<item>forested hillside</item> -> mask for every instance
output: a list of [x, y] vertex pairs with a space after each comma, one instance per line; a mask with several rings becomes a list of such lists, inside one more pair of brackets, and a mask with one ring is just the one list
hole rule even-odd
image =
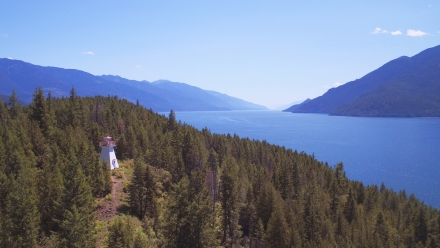
[[[207, 128], [201, 131], [185, 124], [178, 123], [172, 110], [167, 118], [143, 107], [115, 97], [96, 97], [78, 98], [73, 88], [69, 98], [44, 97], [42, 89], [37, 89], [29, 106], [20, 106], [14, 93], [7, 103], [0, 103], [0, 247], [95, 247], [97, 243], [96, 226], [95, 199], [105, 196], [111, 190], [109, 166], [99, 163], [99, 142], [107, 133], [117, 141], [116, 154], [121, 161], [133, 161], [131, 182], [125, 189], [129, 196], [130, 215], [118, 217], [110, 223], [105, 244], [109, 247], [309, 247], [440, 247], [440, 214], [438, 210], [425, 205], [412, 195], [387, 189], [385, 185], [364, 186], [361, 182], [351, 181], [346, 177], [342, 163], [332, 166], [318, 161], [312, 156], [278, 146], [233, 135], [212, 134]], [[136, 225], [132, 220], [138, 218], [142, 225]]]
[[440, 60], [440, 46], [436, 46], [425, 50], [411, 57], [402, 56], [387, 63], [359, 79], [349, 82], [336, 88], [329, 89], [325, 94], [310, 101], [286, 110], [287, 111], [298, 113], [327, 113], [331, 115], [375, 117], [440, 117], [440, 72], [439, 68]]

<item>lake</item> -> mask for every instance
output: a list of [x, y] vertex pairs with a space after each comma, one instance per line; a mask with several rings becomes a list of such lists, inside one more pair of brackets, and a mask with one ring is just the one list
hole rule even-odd
[[265, 140], [272, 144], [278, 145], [315, 155], [317, 159], [333, 165], [342, 161], [349, 179], [361, 181], [366, 185], [375, 184], [379, 186], [383, 181], [387, 187], [398, 191], [405, 189], [408, 195], [412, 193], [427, 204], [440, 208], [440, 192], [439, 188], [440, 172], [440, 118], [372, 118], [331, 116], [320, 114], [296, 114], [277, 111], [200, 111], [196, 112], [176, 112], [176, 118], [200, 130], [206, 126], [211, 132], [220, 134], [235, 133], [241, 137], [248, 137], [252, 139]]

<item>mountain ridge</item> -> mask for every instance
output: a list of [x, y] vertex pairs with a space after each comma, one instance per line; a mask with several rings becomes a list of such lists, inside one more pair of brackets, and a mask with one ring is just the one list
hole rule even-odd
[[438, 73], [438, 65], [440, 65], [440, 46], [436, 46], [425, 50], [411, 57], [403, 56], [385, 63], [384, 65], [360, 78], [335, 88], [330, 89], [323, 95], [303, 104], [292, 111], [296, 113], [324, 113], [332, 115], [357, 116], [421, 117], [424, 116], [440, 116], [440, 111], [435, 110], [440, 106], [440, 73]]
[[[264, 110], [268, 108], [248, 102], [231, 96], [227, 96], [228, 101], [215, 96], [209, 91], [185, 84], [187, 87], [182, 88], [179, 83], [166, 80], [159, 80], [154, 84], [147, 81], [139, 81], [127, 79], [119, 76], [106, 75], [96, 76], [84, 71], [73, 69], [67, 69], [49, 66], [45, 67], [18, 60], [4, 59], [0, 59], [0, 94], [9, 95], [15, 90], [19, 99], [26, 103], [30, 103], [36, 88], [41, 86], [46, 94], [50, 91], [53, 97], [67, 97], [73, 85], [78, 95], [79, 96], [114, 95], [132, 102], [138, 101], [144, 106], [152, 109], [156, 111], [169, 111], [172, 109], [175, 111], [216, 111], [239, 110]], [[180, 90], [168, 88], [164, 86], [158, 87], [165, 82], [169, 84]]]

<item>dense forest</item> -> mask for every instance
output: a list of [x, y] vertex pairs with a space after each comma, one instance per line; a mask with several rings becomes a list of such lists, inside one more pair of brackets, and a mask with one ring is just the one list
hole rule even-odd
[[127, 169], [131, 170], [130, 183], [126, 185], [128, 213], [113, 219], [109, 225], [104, 246], [111, 247], [361, 247], [440, 247], [440, 214], [438, 210], [427, 206], [412, 195], [387, 189], [385, 184], [365, 186], [360, 182], [348, 180], [342, 163], [332, 166], [317, 160], [312, 156], [261, 141], [230, 135], [213, 134], [207, 129], [199, 130], [177, 121], [173, 111], [166, 117], [117, 97], [78, 97], [73, 88], [69, 98], [55, 98], [43, 95], [43, 89], [37, 88], [31, 105], [22, 106], [13, 92], [8, 101], [0, 104], [0, 247], [95, 247], [98, 241], [97, 234], [96, 200], [105, 197], [111, 190], [110, 169], [99, 161], [99, 142], [107, 133], [117, 141], [116, 153], [120, 162], [131, 161]]

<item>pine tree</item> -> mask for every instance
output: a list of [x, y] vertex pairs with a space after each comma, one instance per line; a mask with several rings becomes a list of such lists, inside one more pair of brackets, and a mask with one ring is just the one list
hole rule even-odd
[[142, 232], [142, 228], [141, 230], [140, 228], [136, 230], [133, 243], [133, 248], [149, 248], [151, 247], [148, 241], [148, 237]]
[[243, 233], [244, 237], [249, 237], [247, 238], [252, 239], [252, 237], [256, 223], [257, 219], [257, 214], [256, 210], [252, 190], [249, 186], [247, 193], [246, 194], [246, 200], [245, 204], [241, 207], [239, 216], [240, 216], [239, 220], [239, 224], [242, 228]]
[[375, 228], [374, 231], [374, 235], [378, 246], [379, 245], [383, 245], [387, 246], [389, 238], [389, 227], [387, 222], [385, 219], [384, 215], [381, 210], [377, 215]]
[[131, 182], [129, 186], [129, 192], [130, 196], [129, 200], [129, 204], [132, 210], [139, 218], [143, 218], [145, 211], [146, 206], [144, 202], [146, 197], [145, 194], [146, 192], [144, 188], [145, 168], [140, 158], [137, 158], [134, 163], [133, 176]]
[[355, 220], [357, 220], [357, 212], [356, 197], [353, 192], [351, 188], [349, 191], [349, 194], [347, 202], [345, 206], [344, 213], [346, 220], [347, 218], [348, 223], [350, 223]]
[[205, 173], [202, 171], [194, 171], [191, 175], [191, 180], [184, 176], [178, 184], [174, 185], [174, 191], [172, 195], [172, 205], [169, 207], [168, 214], [169, 221], [165, 231], [168, 242], [167, 247], [186, 247], [190, 248], [215, 247], [218, 245], [212, 225], [214, 218], [209, 197], [209, 193], [205, 185]]
[[44, 95], [43, 89], [40, 87], [38, 87], [35, 92], [34, 95], [31, 105], [30, 104], [31, 110], [31, 118], [36, 121], [38, 122], [40, 128], [45, 136], [45, 137], [50, 138], [52, 134], [53, 130], [53, 120], [49, 110], [47, 101]]
[[238, 222], [238, 218], [236, 216], [238, 209], [238, 167], [236, 163], [234, 158], [228, 157], [222, 165], [221, 184], [221, 198], [223, 213], [223, 234], [222, 243], [230, 242], [234, 244], [236, 238], [234, 234], [237, 227]]
[[35, 170], [28, 166], [24, 165], [20, 171], [16, 180], [13, 179], [11, 193], [7, 196], [6, 203], [7, 201], [6, 212], [7, 213], [6, 220], [6, 226], [5, 226], [7, 234], [6, 247], [37, 247], [37, 238], [39, 234], [40, 214], [38, 211], [38, 202]]
[[415, 229], [415, 233], [414, 235], [416, 239], [416, 242], [421, 242], [424, 244], [425, 244], [428, 237], [428, 224], [427, 222], [425, 210], [421, 208], [418, 212], [418, 215], [416, 221]]
[[191, 239], [190, 233], [189, 222], [187, 218], [188, 214], [188, 208], [190, 203], [189, 198], [189, 180], [187, 176], [184, 176], [177, 184], [173, 185], [173, 190], [171, 193], [171, 197], [170, 204], [167, 209], [166, 216], [167, 222], [164, 229], [164, 233], [166, 240], [166, 247], [190, 247]]
[[175, 113], [173, 110], [170, 110], [169, 116], [168, 118], [168, 122], [167, 129], [168, 131], [172, 131], [176, 129], [177, 127], [177, 123]]
[[208, 169], [207, 173], [208, 173], [207, 177], [209, 180], [207, 183], [210, 193], [211, 200], [213, 201], [213, 208], [215, 207], [215, 203], [218, 201], [219, 197], [219, 192], [218, 173], [218, 169], [219, 165], [218, 156], [216, 152], [212, 149], [211, 148], [208, 158]]
[[145, 216], [150, 217], [155, 217], [157, 210], [155, 195], [155, 181], [153, 173], [151, 166], [143, 164], [143, 163], [140, 157], [135, 160], [133, 176], [131, 183], [129, 187], [129, 192], [130, 196], [129, 201], [130, 206], [134, 213], [142, 220]]
[[42, 224], [43, 231], [45, 231], [47, 235], [53, 232], [58, 232], [60, 229], [60, 225], [63, 218], [64, 210], [63, 200], [65, 188], [64, 187], [64, 181], [61, 173], [60, 166], [57, 162], [53, 167], [53, 169], [51, 172], [47, 169], [45, 172], [45, 180], [46, 184], [44, 189], [41, 193], [41, 201], [40, 208]]
[[263, 239], [265, 236], [265, 234], [263, 222], [261, 219], [258, 219], [255, 229], [254, 234], [255, 239], [253, 243], [252, 241], [250, 247], [262, 248], [263, 246]]
[[16, 119], [22, 111], [22, 107], [18, 100], [18, 99], [15, 89], [14, 91], [13, 89], [12, 94], [9, 98], [8, 107], [9, 105], [9, 115], [12, 117], [10, 118]]
[[131, 217], [125, 216], [117, 216], [111, 223], [108, 229], [107, 242], [107, 247], [118, 248], [126, 248], [124, 247], [130, 248], [134, 246], [135, 225], [131, 219]]
[[63, 242], [66, 247], [93, 247], [95, 243], [93, 235], [94, 223], [96, 217], [93, 207], [94, 203], [91, 189], [75, 156], [71, 151], [68, 158], [69, 162], [66, 164], [64, 180], [65, 178], [65, 188], [68, 189], [65, 194], [63, 202], [65, 210], [63, 216], [63, 220], [60, 231]]
[[76, 96], [76, 92], [75, 89], [72, 85], [72, 88], [70, 92], [69, 105], [68, 111], [68, 115], [70, 123], [73, 127], [78, 127], [80, 123], [80, 117], [78, 111], [79, 106], [77, 94]]
[[280, 200], [275, 204], [275, 209], [270, 218], [267, 225], [266, 235], [264, 237], [265, 243], [267, 247], [280, 248], [284, 248], [291, 247], [290, 243], [290, 239], [291, 235], [289, 231], [289, 228], [285, 219], [284, 211], [283, 211]]

